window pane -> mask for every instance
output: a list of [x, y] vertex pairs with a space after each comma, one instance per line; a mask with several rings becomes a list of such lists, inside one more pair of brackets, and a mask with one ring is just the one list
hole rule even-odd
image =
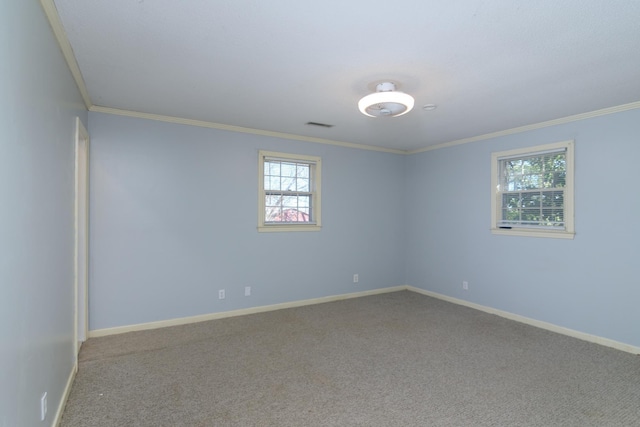
[[541, 213], [539, 209], [528, 209], [524, 208], [526, 209], [522, 209], [521, 217], [522, 221], [524, 221], [532, 223], [538, 223], [541, 219]]
[[296, 208], [297, 206], [297, 199], [299, 199], [295, 196], [287, 196], [283, 197], [283, 206], [286, 207], [291, 207]]
[[309, 222], [309, 215], [303, 211], [295, 209], [284, 209], [281, 221], [286, 222]]
[[301, 209], [300, 212], [301, 217], [303, 221], [308, 222], [312, 221], [310, 209]]
[[562, 187], [565, 185], [566, 171], [566, 153], [553, 153], [549, 154], [529, 157], [521, 159], [506, 159], [501, 161], [501, 169], [504, 171], [502, 175], [504, 180], [503, 183], [505, 190], [509, 191], [529, 189]]
[[272, 206], [279, 206], [281, 203], [281, 196], [277, 195], [267, 195], [265, 198], [265, 205], [269, 207]]
[[549, 186], [554, 188], [561, 187], [565, 187], [566, 185], [566, 171], [558, 171], [553, 174], [553, 185]]
[[266, 162], [265, 165], [265, 170], [268, 175], [280, 176], [280, 162]]
[[519, 207], [520, 207], [520, 198], [518, 194], [507, 193], [502, 195], [502, 203], [505, 208], [511, 209], [515, 209]]
[[[502, 195], [499, 221], [503, 223], [507, 222], [514, 225], [554, 227], [563, 225], [564, 193], [562, 189], [566, 186], [566, 152], [551, 153], [499, 160], [498, 169], [500, 173]], [[546, 189], [554, 189], [550, 191]]]
[[267, 176], [269, 177], [265, 177], [265, 189], [268, 190], [279, 190], [281, 189], [280, 184], [280, 179], [279, 177]]
[[524, 193], [522, 197], [522, 206], [526, 208], [533, 208], [539, 206], [539, 194], [531, 193]]
[[310, 222], [311, 208], [311, 195], [294, 196], [268, 195], [265, 198], [265, 222]]
[[282, 212], [281, 208], [277, 207], [266, 207], [265, 210], [265, 221], [269, 222], [278, 221], [281, 216], [282, 216]]
[[502, 216], [503, 222], [510, 221], [515, 221], [519, 219], [519, 213], [514, 211], [510, 211], [506, 209], [502, 209]]
[[294, 163], [287, 163], [283, 162], [281, 165], [281, 175], [284, 177], [295, 177], [296, 175], [296, 164]]
[[[320, 163], [320, 158], [313, 157], [312, 164], [284, 153], [260, 152], [264, 154], [263, 175], [264, 189], [261, 189], [264, 202], [264, 221], [260, 220], [259, 224], [272, 223], [311, 223], [311, 218], [316, 216], [316, 212], [313, 212], [312, 200], [319, 199], [319, 194], [311, 191], [314, 186], [311, 179], [319, 179]], [[312, 224], [320, 225], [320, 212], [317, 212], [317, 216]], [[273, 160], [275, 158], [280, 159], [282, 154], [282, 160]], [[279, 231], [284, 230], [279, 228], [273, 229]], [[272, 160], [266, 159], [271, 156]]]
[[551, 207], [562, 208], [564, 200], [563, 193], [558, 191], [545, 191], [543, 194], [543, 200], [542, 207]]
[[301, 178], [309, 178], [310, 166], [311, 165], [305, 164], [298, 164], [297, 167], [297, 176]]
[[282, 178], [281, 179], [281, 190], [286, 191], [295, 191], [295, 178], [292, 178], [284, 177]]
[[290, 208], [278, 209], [273, 209], [267, 209], [267, 215], [265, 220], [269, 222], [309, 222], [309, 210], [299, 210]]
[[555, 223], [563, 222], [564, 218], [563, 217], [563, 212], [562, 210], [550, 209], [543, 209], [543, 217], [544, 217], [546, 221], [550, 222]]
[[296, 190], [299, 191], [305, 191], [305, 192], [309, 191], [309, 179], [305, 178], [299, 178], [296, 180], [297, 186]]

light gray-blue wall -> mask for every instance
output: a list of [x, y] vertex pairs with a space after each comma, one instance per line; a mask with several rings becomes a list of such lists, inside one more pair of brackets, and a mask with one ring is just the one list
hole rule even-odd
[[[640, 203], [629, 186], [635, 182], [640, 110], [632, 110], [532, 131], [407, 156], [324, 145], [94, 113], [90, 113], [89, 124], [92, 137], [91, 204], [90, 326], [91, 330], [177, 318], [406, 284], [512, 313], [636, 346], [640, 345], [640, 313], [635, 307], [640, 299], [638, 248]], [[490, 234], [490, 152], [567, 140], [576, 142], [576, 239], [570, 240], [499, 236]], [[257, 151], [261, 149], [316, 155], [323, 157], [323, 230], [318, 233], [257, 233]], [[227, 299], [217, 300], [217, 290], [226, 289]], [[253, 296], [243, 297], [244, 286], [252, 286]], [[352, 284], [353, 273], [360, 273], [360, 284]], [[469, 280], [470, 290], [462, 291], [461, 281]]]
[[[404, 284], [404, 250], [402, 218], [405, 198], [403, 189], [405, 156], [395, 154], [296, 141], [90, 112], [88, 117], [92, 148], [90, 166], [90, 330], [100, 329], [363, 291]], [[322, 230], [318, 232], [257, 233], [258, 149], [320, 156], [322, 160]], [[252, 296], [244, 297], [244, 286], [252, 286]], [[218, 300], [218, 289], [226, 289], [226, 299]], [[359, 284], [352, 283], [354, 273], [359, 274]]]
[[[407, 158], [406, 200], [406, 280], [409, 285], [583, 332], [640, 347], [640, 197], [637, 189], [640, 153], [640, 110], [637, 109], [508, 136], [416, 154]], [[575, 239], [568, 240], [492, 235], [490, 231], [490, 157], [492, 152], [555, 142], [575, 139], [576, 170], [575, 175]], [[469, 291], [462, 291], [462, 280], [469, 281]]]
[[[51, 425], [73, 366], [73, 347], [74, 177], [74, 145], [75, 117], [79, 116], [86, 123], [86, 110], [39, 2], [29, 1], [3, 1], [0, 7], [0, 423], [3, 427]], [[40, 397], [45, 390], [48, 394], [48, 414], [44, 423], [40, 421]]]
[[[92, 113], [88, 129], [92, 135], [91, 180], [90, 329], [99, 329], [407, 284], [625, 343], [640, 346], [639, 220], [640, 202], [636, 195], [640, 109], [409, 156], [299, 142]], [[51, 424], [73, 366], [73, 238], [74, 120], [77, 115], [86, 123], [88, 116], [38, 1], [19, 1], [0, 4], [0, 340], [0, 426], [43, 426], [39, 419], [40, 395], [48, 391], [49, 412], [45, 425]], [[490, 152], [558, 141], [576, 140], [576, 239], [556, 240], [491, 235], [489, 231]], [[323, 158], [323, 231], [316, 233], [257, 233], [257, 149], [319, 155]], [[217, 290], [225, 287], [227, 299], [217, 300]], [[253, 287], [252, 297], [243, 297], [244, 285]], [[461, 291], [461, 280], [469, 280], [470, 291]], [[360, 284], [352, 284], [353, 273], [360, 274]]]

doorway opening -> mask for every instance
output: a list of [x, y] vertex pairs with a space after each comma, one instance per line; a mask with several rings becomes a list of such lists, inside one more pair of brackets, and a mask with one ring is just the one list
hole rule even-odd
[[80, 119], [76, 117], [75, 160], [75, 254], [74, 271], [75, 321], [74, 328], [75, 332], [74, 343], [75, 366], [77, 370], [77, 358], [82, 344], [88, 337], [88, 281], [89, 259], [88, 255], [89, 247], [89, 170], [89, 135]]

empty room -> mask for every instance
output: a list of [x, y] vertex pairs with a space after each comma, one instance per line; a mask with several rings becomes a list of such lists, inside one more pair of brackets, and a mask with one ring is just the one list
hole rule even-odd
[[640, 2], [628, 0], [510, 1], [506, 0], [321, 2], [236, 0], [186, 1], [13, 0], [1, 4], [0, 100], [0, 331], [0, 427], [81, 426], [640, 426], [640, 197], [636, 188], [640, 150]]

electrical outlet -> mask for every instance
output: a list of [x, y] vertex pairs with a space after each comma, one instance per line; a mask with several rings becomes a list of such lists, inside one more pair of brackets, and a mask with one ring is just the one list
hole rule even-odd
[[353, 283], [358, 283], [359, 281], [359, 276], [358, 274], [354, 274], [353, 277]]
[[223, 289], [219, 290], [219, 299], [225, 299], [225, 291], [226, 290]]
[[41, 397], [40, 402], [40, 406], [41, 412], [40, 416], [42, 422], [46, 419], [47, 409], [47, 392], [44, 392]]
[[462, 284], [463, 290], [467, 290], [469, 289], [468, 287], [469, 285], [467, 281], [463, 281]]
[[251, 294], [251, 287], [249, 286], [245, 286], [245, 288], [244, 295], [246, 296], [250, 296]]

